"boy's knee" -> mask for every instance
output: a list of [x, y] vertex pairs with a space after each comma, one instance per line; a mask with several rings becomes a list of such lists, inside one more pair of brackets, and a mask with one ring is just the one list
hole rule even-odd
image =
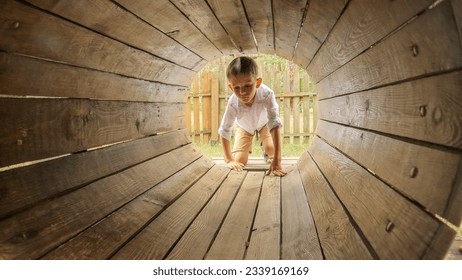
[[235, 161], [236, 161], [245, 165], [247, 164], [248, 160], [248, 152], [247, 155], [243, 152], [237, 152], [235, 155]]

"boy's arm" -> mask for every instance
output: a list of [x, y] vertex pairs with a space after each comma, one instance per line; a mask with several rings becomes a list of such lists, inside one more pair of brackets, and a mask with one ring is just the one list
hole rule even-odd
[[270, 131], [273, 140], [274, 148], [274, 157], [272, 162], [267, 173], [268, 176], [272, 173], [277, 176], [281, 176], [281, 177], [287, 174], [282, 168], [281, 163], [282, 158], [281, 145], [279, 126], [274, 126]]
[[233, 156], [232, 155], [231, 150], [231, 146], [230, 141], [224, 138], [225, 137], [220, 137], [220, 140], [223, 148], [224, 154], [224, 159], [227, 164], [228, 167], [233, 170], [242, 171], [244, 166], [243, 164], [235, 161]]

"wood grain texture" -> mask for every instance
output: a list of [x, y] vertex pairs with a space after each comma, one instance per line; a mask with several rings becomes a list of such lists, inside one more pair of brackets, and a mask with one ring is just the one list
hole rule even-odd
[[257, 51], [251, 28], [250, 27], [241, 0], [230, 0], [226, 1], [214, 0], [207, 0], [207, 2], [220, 22], [226, 30], [231, 39], [237, 47], [238, 52], [247, 53], [256, 53]]
[[148, 0], [140, 0], [136, 1], [126, 0], [115, 0], [115, 2], [119, 4], [142, 19], [161, 31], [166, 35], [181, 44], [208, 61], [218, 58], [224, 54], [214, 46], [202, 32], [187, 18], [168, 0], [158, 0], [154, 1]]
[[295, 168], [282, 178], [281, 196], [282, 238], [281, 259], [289, 260], [290, 259], [310, 259], [315, 260], [323, 259], [322, 253], [317, 234], [315, 225], [303, 186], [298, 169]]
[[[32, 0], [27, 0], [27, 2], [77, 23], [97, 32], [145, 51], [149, 53], [187, 68], [192, 69], [200, 63], [203, 59], [161, 32], [109, 0], [60, 1]], [[114, 24], [115, 19], [124, 24]]]
[[171, 2], [204, 34], [222, 53], [237, 53], [237, 49], [221, 24], [215, 16], [213, 12], [208, 5], [206, 1], [202, 0], [172, 0]]
[[248, 248], [245, 255], [245, 260], [277, 260], [280, 258], [281, 242], [281, 215], [280, 211], [281, 207], [281, 199], [280, 195], [281, 191], [281, 178], [274, 176], [265, 176], [263, 182], [262, 189], [260, 197], [250, 240]]
[[114, 255], [112, 259], [162, 259], [166, 257], [169, 251], [213, 195], [226, 177], [230, 170], [225, 167], [213, 166], [201, 179], [188, 189], [188, 191], [179, 198], [171, 205], [158, 217], [154, 221], [148, 225], [137, 235]]
[[330, 260], [348, 260], [352, 259], [367, 260], [373, 258], [367, 248], [360, 236], [351, 222], [347, 213], [318, 168], [308, 153], [304, 153], [300, 156], [298, 167], [303, 184], [316, 227], [324, 258]]
[[156, 184], [167, 178], [202, 155], [190, 145], [163, 155], [111, 176], [106, 177], [68, 194], [47, 201], [9, 218], [0, 221], [0, 259], [33, 259], [38, 258], [87, 228], [146, 191]]
[[320, 101], [318, 102], [319, 110], [319, 118], [330, 121], [373, 130], [442, 145], [459, 149], [462, 149], [462, 121], [460, 112], [462, 112], [462, 97], [459, 93], [462, 88], [462, 71], [450, 73], [412, 81], [377, 89]]
[[102, 100], [138, 101], [145, 102], [184, 102], [188, 93], [186, 87], [180, 86], [176, 86], [125, 77], [115, 74], [102, 72], [39, 59], [0, 52], [0, 95], [21, 96], [56, 97], [83, 98]]
[[[419, 203], [426, 209], [445, 218], [445, 211], [452, 192], [454, 182], [457, 176], [460, 154], [418, 145], [366, 131], [322, 121], [320, 121], [317, 131], [318, 135], [347, 155], [356, 162], [371, 171], [410, 199]], [[341, 141], [350, 138], [350, 142]]]
[[380, 259], [420, 259], [430, 245], [433, 237], [439, 226], [439, 222], [433, 217], [389, 187], [370, 173], [318, 138], [315, 138], [308, 150], [333, 189]]
[[[187, 86], [194, 75], [194, 71], [179, 66], [94, 32], [75, 24], [16, 1], [9, 0], [1, 2], [0, 17], [7, 28], [0, 28], [0, 35], [2, 39], [0, 43], [0, 49], [9, 52], [20, 53], [25, 55], [57, 61], [81, 67], [93, 69], [151, 81], [161, 81], [165, 83]], [[169, 74], [175, 72], [175, 77]]]
[[457, 24], [458, 28], [459, 38], [460, 44], [462, 47], [462, 4], [460, 1], [454, 0], [450, 0], [453, 11], [453, 15]]
[[276, 54], [292, 61], [302, 22], [304, 19], [304, 13], [308, 0], [273, 0], [273, 6], [275, 37], [275, 46]]
[[348, 1], [342, 0], [311, 0], [309, 3], [309, 7], [307, 13], [300, 35], [299, 42], [297, 48], [295, 49], [294, 62], [304, 68], [308, 66], [314, 56], [326, 39], [329, 33], [330, 32], [340, 16]]
[[[106, 259], [113, 255], [121, 246], [167, 207], [171, 203], [183, 193], [197, 180], [212, 167], [213, 162], [204, 156], [155, 186], [146, 192], [86, 230], [43, 257], [42, 259], [90, 259]], [[149, 173], [145, 176], [154, 182], [158, 180], [155, 173]]]
[[80, 153], [37, 164], [0, 172], [0, 213], [1, 219], [20, 209], [29, 207], [45, 199], [67, 192], [103, 177], [120, 171], [124, 169], [184, 145], [190, 143], [189, 136], [185, 130], [173, 132], [120, 144], [84, 153]]
[[257, 205], [261, 189], [264, 172], [248, 172], [246, 177], [214, 241], [207, 254], [205, 259], [211, 260], [220, 259], [239, 260], [243, 259], [247, 248]]
[[200, 260], [204, 258], [222, 223], [245, 177], [246, 172], [231, 171], [228, 176], [214, 195], [187, 230], [167, 257], [167, 259], [175, 259]]
[[271, 0], [243, 0], [244, 6], [247, 12], [251, 27], [253, 31], [257, 43], [259, 53], [271, 54], [275, 54], [274, 41], [273, 21]]
[[90, 148], [132, 139], [140, 138], [158, 133], [175, 130], [184, 127], [183, 104], [179, 103], [175, 104], [99, 101], [95, 101], [80, 99], [2, 98], [0, 104], [0, 114], [4, 124], [0, 129], [0, 152], [2, 156], [0, 160], [0, 166], [4, 166], [39, 159], [77, 152]]
[[[427, 11], [399, 30], [351, 61], [347, 64], [333, 73], [316, 85], [320, 99], [363, 90], [409, 79], [429, 75], [460, 68], [462, 64], [462, 50], [458, 39], [457, 26], [454, 20], [449, 2], [445, 1], [434, 8]], [[435, 44], [435, 42], [444, 42], [444, 44]]]
[[323, 46], [319, 51], [310, 64], [307, 69], [314, 82], [316, 83], [386, 36], [430, 5], [435, 1], [430, 0], [390, 1], [372, 0], [353, 0], [348, 3], [347, 8], [338, 21]]

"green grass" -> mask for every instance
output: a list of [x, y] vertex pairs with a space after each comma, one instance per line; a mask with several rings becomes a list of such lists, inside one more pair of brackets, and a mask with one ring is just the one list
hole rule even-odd
[[[282, 148], [282, 157], [299, 157], [307, 148], [309, 144], [307, 143], [298, 144], [292, 143], [283, 143]], [[206, 156], [211, 157], [223, 157], [223, 152], [222, 147], [220, 143], [212, 144], [204, 144], [200, 142], [194, 143]], [[263, 157], [263, 154], [258, 142], [255, 138], [252, 144], [252, 152], [251, 157]]]

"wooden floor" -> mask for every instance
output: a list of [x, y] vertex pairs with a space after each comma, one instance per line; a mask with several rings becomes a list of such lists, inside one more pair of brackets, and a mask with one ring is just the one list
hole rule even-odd
[[267, 167], [261, 159], [251, 159], [243, 172], [229, 171], [222, 159], [214, 159], [215, 164], [210, 171], [200, 178], [138, 234], [114, 255], [114, 259], [268, 259], [323, 259], [313, 222], [298, 171], [293, 164], [295, 159], [284, 160], [284, 166], [289, 172], [286, 177], [264, 176]]

